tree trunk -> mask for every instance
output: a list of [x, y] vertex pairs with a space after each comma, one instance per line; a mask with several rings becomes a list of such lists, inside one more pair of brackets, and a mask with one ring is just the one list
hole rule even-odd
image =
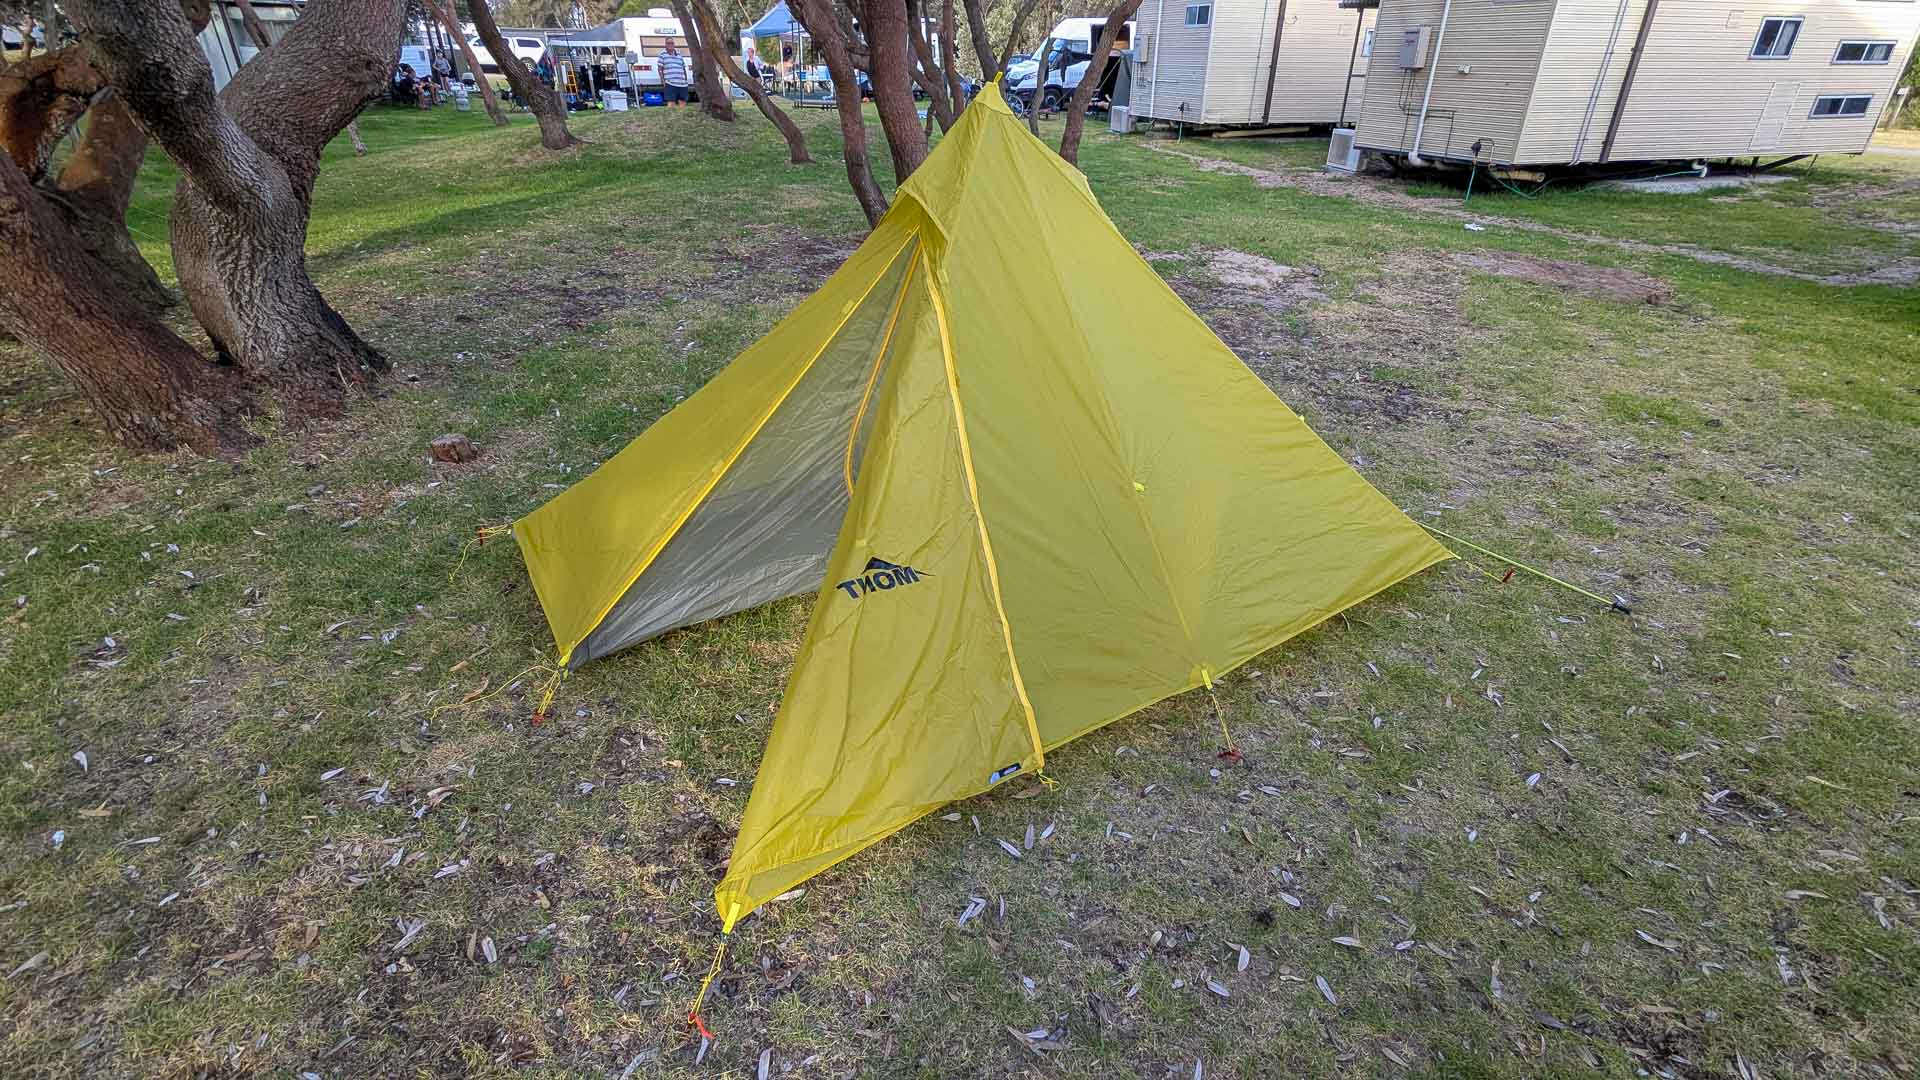
[[363, 141], [356, 120], [348, 123], [346, 130], [350, 138], [351, 144], [356, 156], [365, 157], [369, 150]]
[[1026, 111], [1030, 131], [1035, 137], [1039, 136], [1039, 117], [1045, 98], [1045, 86], [1047, 79], [1047, 62], [1051, 58], [1055, 39], [1050, 36], [1043, 38], [1038, 52], [1034, 78], [1034, 87]]
[[[997, 53], [993, 50], [987, 19], [987, 14], [991, 0], [963, 0], [971, 41], [981, 72], [982, 82], [991, 82], [999, 70]], [[1016, 24], [1013, 29], [1014, 33], [1018, 30], [1016, 14]]]
[[207, 61], [179, 9], [132, 0], [68, 0], [95, 62], [142, 126], [183, 172], [169, 223], [175, 264], [190, 307], [220, 354], [248, 377], [271, 384], [290, 417], [331, 416], [343, 411], [348, 387], [369, 383], [388, 363], [329, 306], [306, 273], [304, 241], [321, 150], [364, 106], [384, 91], [404, 25], [401, 0], [337, 0], [314, 6], [273, 47], [242, 67], [217, 99]]
[[968, 105], [965, 83], [958, 66], [958, 56], [955, 32], [954, 0], [943, 0], [940, 33], [941, 57], [941, 68], [946, 78], [946, 86], [952, 110], [956, 118]]
[[[176, 302], [141, 254], [126, 228], [125, 217], [133, 181], [144, 153], [146, 138], [130, 121], [122, 103], [111, 95], [89, 111], [89, 104], [99, 98], [105, 82], [79, 47], [71, 47], [21, 62], [0, 75], [0, 147], [65, 221], [75, 243], [103, 264], [95, 272], [110, 275], [133, 302], [156, 312]], [[83, 135], [55, 180], [46, 177], [53, 150], [85, 115]]]
[[[730, 54], [710, 43], [707, 53], [729, 79], [746, 91], [764, 116], [778, 129], [788, 145], [791, 165], [811, 163], [804, 134], [795, 122], [773, 102], [760, 80], [751, 78], [739, 68]], [[686, 0], [688, 8], [698, 24], [703, 42], [716, 43], [724, 40], [708, 0]]]
[[186, 446], [207, 454], [236, 454], [255, 442], [243, 423], [249, 403], [236, 373], [205, 363], [195, 350], [102, 274], [47, 199], [43, 199], [9, 158], [0, 157], [0, 325], [45, 356], [56, 369], [80, 388], [113, 438], [133, 450], [163, 450]]
[[55, 203], [78, 244], [106, 267], [130, 301], [154, 313], [178, 304], [179, 298], [163, 284], [140, 250], [125, 224], [132, 191], [148, 142], [119, 96], [113, 96], [88, 111], [82, 136], [54, 183]]
[[796, 0], [790, 8], [800, 20], [827, 64], [838, 104], [837, 112], [843, 138], [843, 155], [851, 187], [871, 226], [877, 225], [888, 210], [887, 201], [874, 178], [870, 164], [863, 108], [853, 62], [846, 39], [832, 9], [832, 0]]
[[1120, 0], [1108, 13], [1102, 31], [1095, 44], [1086, 71], [1071, 97], [1066, 110], [1064, 131], [1060, 148], [1060, 156], [1077, 167], [1077, 154], [1083, 131], [1087, 107], [1103, 78], [1106, 66], [1119, 32], [1126, 20], [1132, 18], [1142, 0]]
[[709, 40], [707, 33], [695, 18], [686, 0], [670, 0], [670, 7], [679, 22], [688, 41], [689, 49], [687, 60], [703, 113], [716, 120], [731, 123], [736, 117], [731, 98], [711, 55], [719, 49], [719, 42]]
[[908, 14], [906, 25], [908, 39], [914, 54], [912, 72], [914, 82], [926, 93], [929, 107], [927, 122], [922, 128], [923, 136], [936, 120], [943, 132], [952, 126], [957, 111], [949, 92], [945, 72], [935, 58], [933, 48], [925, 32], [926, 15], [923, 0], [907, 0]]
[[469, 10], [477, 32], [516, 95], [534, 114], [539, 125], [544, 149], [557, 151], [575, 145], [580, 141], [567, 129], [565, 101], [557, 91], [534, 77], [506, 45], [486, 0], [468, 0]]
[[[495, 96], [490, 80], [486, 79], [475, 54], [455, 19], [451, 0], [426, 0], [432, 7], [434, 13], [444, 26], [449, 37], [458, 43], [463, 59], [473, 74], [486, 111], [496, 126], [506, 126], [509, 120], [502, 111]], [[365, 148], [356, 142], [357, 153], [365, 154]], [[358, 132], [354, 129], [356, 140]]]
[[867, 0], [863, 28], [869, 59], [869, 75], [876, 107], [888, 143], [897, 184], [904, 183], [927, 155], [927, 138], [920, 125], [910, 70], [912, 60], [908, 37], [906, 0]]

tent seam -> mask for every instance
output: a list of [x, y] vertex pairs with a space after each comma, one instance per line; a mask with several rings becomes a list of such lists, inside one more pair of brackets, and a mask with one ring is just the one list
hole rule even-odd
[[[558, 662], [566, 668], [577, 646], [593, 633], [705, 501], [805, 377], [886, 275], [884, 268], [847, 309], [784, 390], [713, 474], [697, 496], [687, 506], [598, 613], [579, 638], [567, 645]], [[910, 245], [919, 242], [919, 233], [916, 229], [886, 261], [885, 266], [889, 270]], [[518, 521], [515, 534], [518, 539]]]
[[[860, 402], [849, 430], [843, 465], [843, 474], [850, 501], [853, 493], [853, 465], [854, 447], [882, 366], [891, 347], [905, 299], [909, 292], [914, 275], [919, 271], [919, 261], [916, 257], [903, 278], [902, 285], [893, 303], [882, 339], [876, 352]], [[916, 232], [914, 241], [917, 257], [919, 238]]]
[[930, 262], [922, 248], [921, 257], [927, 268], [927, 286], [938, 326], [942, 355], [961, 458], [987, 569], [989, 587], [1005, 645], [1014, 689], [1026, 719], [1029, 734], [1036, 758], [1035, 769], [1044, 768], [1045, 749], [1039, 734], [1034, 710], [1023, 681], [1001, 593], [998, 570], [992, 548], [986, 519], [980, 503], [977, 481], [957, 382], [957, 378], [946, 315], [946, 306]]

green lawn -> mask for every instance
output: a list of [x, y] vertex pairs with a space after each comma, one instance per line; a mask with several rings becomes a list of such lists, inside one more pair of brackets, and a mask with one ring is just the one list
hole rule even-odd
[[[1243, 668], [1217, 690], [1245, 762], [1226, 764], [1205, 694], [1169, 700], [1051, 755], [1057, 789], [1009, 787], [911, 827], [743, 922], [708, 1010], [719, 1037], [700, 1070], [781, 1076], [1181, 1076], [1406, 1075], [1913, 1076], [1920, 1053], [1920, 288], [1826, 282], [1920, 260], [1920, 160], [1888, 154], [1816, 165], [1775, 186], [1689, 197], [1562, 190], [1535, 199], [1323, 177], [1316, 143], [1123, 138], [1090, 133], [1082, 163], [1113, 221], [1265, 380], [1371, 481], [1416, 517], [1636, 605], [1632, 620], [1477, 559], [1424, 573]], [[343, 421], [281, 431], [239, 463], [115, 454], [74, 394], [18, 347], [0, 344], [0, 711], [1, 1075], [682, 1075], [700, 1049], [682, 1019], [718, 938], [711, 899], [808, 611], [798, 599], [657, 639], [567, 679], [550, 723], [528, 723], [551, 638], [511, 543], [460, 552], [477, 525], [510, 521], [581, 477], [720, 369], [827, 275], [862, 236], [829, 115], [802, 115], [820, 163], [794, 169], [757, 115], [726, 129], [685, 110], [580, 118], [585, 148], [549, 157], [524, 116], [502, 133], [478, 113], [375, 111], [361, 122], [370, 156], [332, 147], [316, 194], [309, 263], [336, 306], [396, 360], [395, 376]], [[164, 276], [172, 170], [156, 156], [136, 197], [132, 223]], [[486, 451], [469, 465], [432, 464], [426, 442], [458, 429]], [[1018, 863], [993, 841], [1055, 827]], [[1658, 304], [1610, 300], [1603, 283], [1650, 290]], [[972, 895], [988, 912], [956, 929]]]

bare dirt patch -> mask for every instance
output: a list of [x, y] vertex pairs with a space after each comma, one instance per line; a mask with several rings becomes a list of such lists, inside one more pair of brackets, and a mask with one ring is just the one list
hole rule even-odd
[[1286, 401], [1307, 412], [1333, 412], [1392, 425], [1448, 419], [1454, 412], [1431, 396], [1431, 387], [1445, 384], [1458, 341], [1467, 330], [1458, 305], [1466, 285], [1464, 275], [1435, 273], [1431, 257], [1412, 263], [1394, 260], [1386, 277], [1363, 286], [1353, 301], [1330, 301], [1317, 268], [1288, 266], [1259, 255], [1224, 248], [1201, 252], [1205, 275], [1171, 277], [1172, 287], [1246, 363]]
[[1589, 297], [1625, 304], [1663, 304], [1673, 299], [1672, 289], [1659, 279], [1632, 270], [1505, 252], [1485, 252], [1455, 255], [1453, 261], [1468, 268], [1495, 275], [1559, 288]]

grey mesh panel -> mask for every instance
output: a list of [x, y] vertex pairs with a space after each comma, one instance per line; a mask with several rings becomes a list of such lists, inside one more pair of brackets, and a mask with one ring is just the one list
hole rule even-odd
[[[668, 631], [818, 588], [848, 505], [843, 466], [849, 432], [913, 253], [911, 248], [897, 260], [718, 484], [603, 620], [573, 652], [570, 668]], [[861, 424], [862, 445], [874, 411], [870, 406]]]

